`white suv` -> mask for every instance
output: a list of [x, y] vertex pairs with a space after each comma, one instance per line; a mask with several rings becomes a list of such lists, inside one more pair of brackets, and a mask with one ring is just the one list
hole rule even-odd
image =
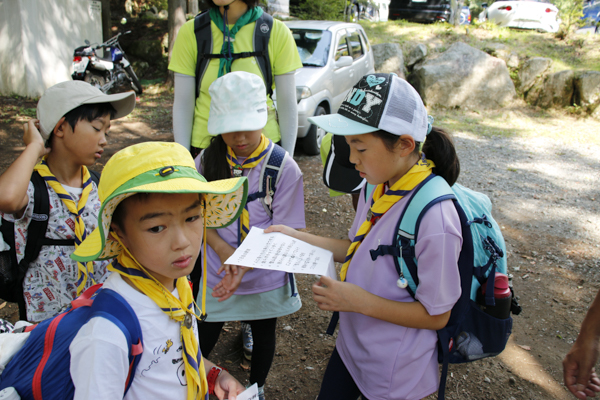
[[326, 21], [288, 21], [284, 23], [291, 29], [294, 38], [304, 67], [298, 70], [295, 75], [298, 106], [298, 138], [302, 138], [303, 151], [310, 156], [319, 154], [320, 144], [325, 132], [308, 122], [308, 117], [332, 113], [336, 112], [350, 89], [365, 75], [374, 72], [374, 62], [373, 51], [365, 33], [360, 24]]

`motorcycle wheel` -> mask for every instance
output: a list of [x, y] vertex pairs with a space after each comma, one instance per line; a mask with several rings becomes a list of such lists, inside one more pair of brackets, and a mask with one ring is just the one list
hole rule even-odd
[[84, 79], [84, 81], [101, 90], [102, 90], [102, 88], [106, 83], [105, 79], [103, 76], [87, 71], [86, 71]]
[[126, 67], [126, 71], [131, 79], [131, 83], [132, 87], [137, 94], [140, 95], [142, 94], [143, 90], [138, 78], [130, 65]]

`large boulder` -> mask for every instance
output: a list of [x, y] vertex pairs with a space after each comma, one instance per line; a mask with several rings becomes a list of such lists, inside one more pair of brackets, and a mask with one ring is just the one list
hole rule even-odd
[[574, 103], [584, 108], [589, 111], [592, 111], [596, 109], [600, 103], [600, 72], [596, 71], [584, 71], [574, 78]]
[[383, 44], [377, 44], [372, 46], [373, 50], [375, 66], [375, 72], [382, 73], [394, 73], [405, 80], [406, 75], [406, 70], [405, 70], [403, 53], [400, 47], [397, 43], [385, 43]]
[[521, 93], [525, 93], [533, 87], [535, 83], [543, 80], [543, 75], [552, 64], [552, 60], [550, 58], [536, 57], [526, 60], [523, 64], [519, 72], [520, 88]]
[[500, 108], [516, 97], [516, 91], [504, 61], [489, 55], [462, 42], [457, 42], [446, 51], [436, 58], [425, 61], [415, 66], [413, 72], [409, 77], [409, 81], [419, 92], [425, 104], [429, 106], [438, 105], [449, 107], [459, 106], [480, 109]]
[[574, 83], [575, 73], [571, 70], [566, 70], [548, 75], [543, 85], [539, 98], [535, 104], [543, 108], [558, 107], [567, 107], [572, 105], [572, 102], [574, 90]]

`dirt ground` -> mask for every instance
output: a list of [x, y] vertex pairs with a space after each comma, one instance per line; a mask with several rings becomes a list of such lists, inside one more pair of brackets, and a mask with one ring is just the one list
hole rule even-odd
[[[575, 339], [582, 319], [598, 288], [597, 246], [594, 242], [561, 235], [547, 225], [535, 223], [534, 217], [517, 220], [509, 213], [516, 210], [527, 216], [526, 203], [513, 205], [515, 210], [499, 209], [493, 214], [503, 227], [509, 251], [509, 266], [515, 277], [514, 285], [524, 311], [514, 318], [514, 328], [508, 347], [500, 356], [463, 365], [450, 365], [446, 394], [448, 399], [570, 399], [562, 384], [561, 361]], [[279, 319], [276, 354], [266, 387], [266, 398], [271, 399], [314, 399], [336, 339], [324, 334], [330, 317], [330, 313], [319, 310], [311, 298], [310, 286], [313, 280], [310, 276], [300, 276], [298, 280], [304, 306], [298, 313]], [[345, 238], [354, 216], [349, 196], [330, 198], [321, 178], [322, 171], [319, 158], [307, 156], [298, 151], [294, 156], [304, 174], [307, 230], [318, 235], [339, 238]], [[163, 94], [156, 88], [148, 87], [132, 116], [113, 122], [107, 148], [102, 159], [92, 168], [99, 171], [113, 153], [128, 145], [149, 140], [170, 141], [172, 94]], [[0, 173], [22, 152], [22, 123], [35, 114], [36, 101], [15, 97], [0, 97]], [[239, 323], [230, 323], [224, 330], [219, 343], [210, 358], [225, 367], [242, 382], [247, 382], [248, 372], [241, 367], [242, 356]], [[17, 316], [15, 306], [0, 300], [0, 317], [14, 321]], [[598, 215], [597, 197], [591, 197], [591, 211]], [[592, 222], [578, 221], [574, 214], [573, 230]], [[467, 139], [458, 136], [459, 144]], [[483, 147], [489, 140], [481, 140]], [[566, 185], [561, 193], [568, 192]]]

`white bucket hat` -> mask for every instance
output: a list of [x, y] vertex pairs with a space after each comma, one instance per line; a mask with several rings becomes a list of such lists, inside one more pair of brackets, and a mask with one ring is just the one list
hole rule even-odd
[[215, 136], [229, 132], [248, 131], [262, 129], [266, 125], [268, 116], [266, 90], [262, 78], [255, 74], [241, 71], [235, 71], [224, 75], [213, 82], [208, 89], [211, 99], [210, 110], [207, 127], [209, 134]]
[[65, 81], [52, 86], [46, 90], [38, 102], [37, 107], [37, 117], [40, 122], [40, 132], [44, 140], [47, 140], [62, 117], [72, 110], [84, 104], [89, 104], [110, 103], [116, 111], [113, 119], [120, 118], [129, 114], [135, 108], [136, 100], [136, 96], [134, 91], [108, 95], [104, 93], [97, 88], [88, 83], [81, 81]]

